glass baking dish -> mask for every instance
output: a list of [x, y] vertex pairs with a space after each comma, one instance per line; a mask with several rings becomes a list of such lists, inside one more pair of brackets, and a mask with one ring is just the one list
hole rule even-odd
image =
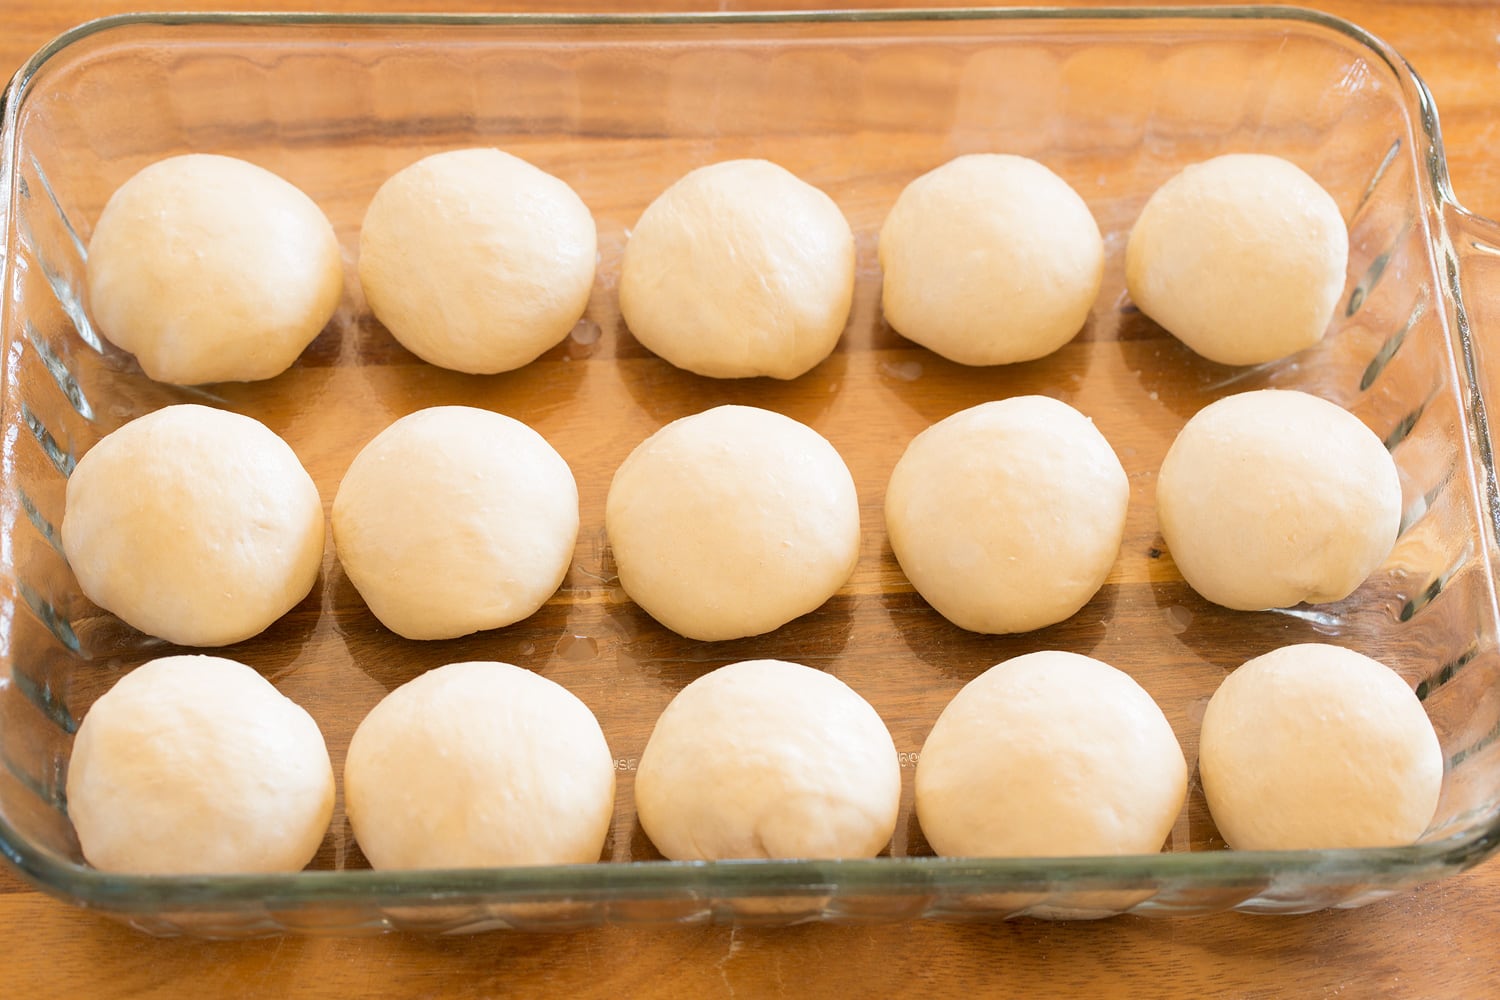
[[[1312, 910], [1361, 904], [1476, 864], [1500, 838], [1500, 678], [1495, 587], [1497, 500], [1479, 330], [1499, 320], [1500, 232], [1455, 204], [1431, 98], [1400, 55], [1349, 23], [1293, 8], [998, 10], [639, 16], [136, 15], [87, 23], [26, 63], [4, 95], [2, 489], [0, 493], [0, 840], [7, 858], [44, 889], [154, 933], [241, 936], [265, 933], [563, 927], [603, 922], [864, 920]], [[509, 628], [442, 643], [403, 641], [374, 622], [328, 550], [314, 593], [262, 636], [223, 651], [256, 667], [319, 720], [338, 770], [356, 722], [390, 689], [432, 666], [464, 659], [506, 659], [566, 684], [596, 711], [618, 761], [617, 817], [598, 865], [406, 873], [369, 871], [340, 810], [309, 871], [272, 877], [125, 877], [82, 865], [62, 794], [72, 734], [91, 702], [125, 671], [172, 648], [125, 627], [81, 597], [56, 542], [67, 473], [97, 438], [144, 411], [187, 399], [256, 415], [293, 444], [328, 503], [356, 449], [394, 418], [428, 404], [484, 405], [531, 423], [561, 451], [579, 478], [583, 529], [567, 582], [537, 616]], [[911, 769], [938, 711], [966, 680], [1007, 657], [1050, 647], [1092, 654], [1132, 673], [1161, 703], [1193, 763], [1202, 707], [1227, 670], [1278, 645], [1322, 639], [1381, 657], [1422, 695], [1448, 759], [1440, 813], [1422, 843], [1398, 849], [1252, 853], [1224, 850], [1197, 786], [1161, 854], [1101, 859], [933, 858], [911, 811]], [[334, 221], [346, 258], [346, 297], [336, 317], [291, 371], [265, 383], [184, 389], [155, 384], [92, 330], [79, 294], [84, 246], [105, 199], [120, 182], [154, 159], [191, 150], [245, 156], [307, 190]], [[862, 497], [864, 548], [853, 578], [825, 607], [769, 635], [715, 645], [682, 640], [641, 613], [619, 590], [601, 522], [611, 472], [637, 442], [668, 420], [727, 401], [770, 407], [813, 425], [846, 456]], [[1134, 487], [1125, 543], [1106, 587], [1072, 620], [1032, 634], [985, 638], [951, 627], [911, 591], [884, 540], [881, 496], [905, 442], [933, 421], [982, 400], [1034, 392], [1056, 395], [1092, 416], [1119, 453]], [[887, 720], [902, 756], [906, 796], [887, 855], [870, 860], [667, 863], [653, 849], [633, 816], [632, 770], [658, 712], [687, 681], [726, 662], [767, 655], [802, 661], [841, 676]], [[1223, 394], [1265, 386], [1306, 388], [1348, 407], [1388, 442], [1401, 470], [1406, 511], [1400, 541], [1383, 569], [1343, 603], [1251, 614], [1211, 607], [1184, 585], [1156, 531], [1153, 476], [1172, 437], [1193, 411]], [[501, 146], [566, 179], [597, 216], [599, 273], [587, 313], [564, 343], [519, 372], [479, 378], [428, 367], [398, 347], [366, 310], [353, 272], [359, 222], [374, 189], [395, 170], [432, 151], [479, 144]], [[849, 216], [859, 243], [855, 308], [836, 354], [797, 381], [713, 381], [676, 370], [642, 349], [619, 320], [614, 286], [628, 230], [652, 197], [693, 166], [744, 155], [771, 158], [828, 192]], [[1099, 220], [1108, 254], [1103, 290], [1084, 332], [1052, 358], [1000, 369], [961, 368], [903, 341], [880, 320], [876, 233], [902, 185], [955, 154], [1007, 151], [1040, 158], [1079, 190]], [[1230, 150], [1278, 153], [1304, 166], [1332, 192], [1351, 226], [1351, 258], [1345, 302], [1325, 343], [1278, 364], [1231, 370], [1198, 359], [1133, 309], [1123, 291], [1123, 243], [1146, 196], [1182, 165]]]

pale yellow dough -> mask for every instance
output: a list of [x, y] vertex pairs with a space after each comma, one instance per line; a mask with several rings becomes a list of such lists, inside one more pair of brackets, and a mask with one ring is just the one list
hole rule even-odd
[[1157, 481], [1158, 518], [1166, 545], [1184, 579], [1206, 600], [1237, 610], [1258, 610], [1341, 600], [1353, 592], [1385, 559], [1395, 543], [1401, 516], [1401, 486], [1394, 460], [1378, 437], [1351, 413], [1319, 397], [1293, 390], [1261, 390], [1229, 396], [1202, 409], [1184, 427], [1165, 456]]
[[433, 669], [389, 693], [360, 724], [351, 741], [344, 770], [345, 807], [356, 839], [369, 862], [377, 869], [459, 868], [597, 862], [615, 809], [615, 775], [612, 757], [591, 709], [561, 685], [519, 667], [499, 662], [464, 662]]
[[194, 404], [168, 406], [124, 425], [95, 444], [78, 463], [68, 482], [61, 534], [64, 551], [86, 597], [141, 631], [186, 646], [223, 646], [257, 635], [311, 591], [321, 567], [325, 521], [317, 488], [287, 443], [253, 418]]
[[903, 570], [919, 593], [953, 624], [981, 633], [1015, 633], [1043, 627], [1071, 617], [1096, 594], [1112, 568], [1121, 546], [1129, 497], [1129, 481], [1112, 448], [1088, 418], [1061, 401], [1041, 396], [1026, 396], [980, 404], [936, 423], [912, 440], [894, 469], [886, 492], [885, 516], [890, 543]]
[[658, 720], [641, 758], [634, 786], [638, 817], [653, 844], [670, 860], [706, 860], [737, 858], [829, 858], [874, 856], [889, 843], [897, 818], [901, 787], [899, 762], [890, 734], [872, 706], [839, 679], [803, 665], [775, 660], [737, 662], [703, 675], [678, 693]]
[[470, 148], [430, 155], [393, 175], [378, 190], [367, 211], [360, 234], [359, 277], [372, 313], [404, 347], [431, 364], [468, 373], [497, 373], [522, 367], [567, 336], [584, 312], [593, 283], [597, 250], [596, 226], [588, 209], [570, 185], [517, 157], [493, 148]]
[[624, 255], [620, 280], [620, 310], [632, 333], [645, 346], [674, 365], [707, 376], [727, 378], [765, 375], [788, 380], [802, 374], [830, 355], [845, 325], [851, 306], [855, 268], [854, 237], [846, 219], [829, 196], [779, 166], [763, 160], [731, 160], [696, 169], [671, 186], [647, 208], [632, 231]]
[[922, 749], [915, 776], [916, 809], [923, 833], [937, 854], [951, 856], [1053, 857], [1157, 853], [1177, 820], [1186, 795], [1187, 765], [1171, 726], [1149, 694], [1126, 674], [1097, 660], [1069, 652], [1043, 651], [1014, 658], [989, 669], [967, 684], [941, 713]]
[[334, 315], [343, 290], [341, 251], [332, 227], [315, 203], [289, 182], [254, 164], [226, 156], [190, 154], [159, 161], [138, 172], [110, 197], [90, 239], [87, 266], [88, 307], [100, 334], [135, 357], [147, 375], [158, 381], [185, 384], [267, 379], [287, 369]]
[[1328, 327], [1343, 290], [1348, 256], [1348, 232], [1336, 202], [1313, 178], [1283, 158], [1258, 154], [1230, 154], [1189, 166], [1167, 181], [1149, 199], [1131, 233], [1126, 252], [1126, 285], [1136, 306], [1197, 353], [1220, 364], [1245, 365], [1273, 361], [1319, 343]]
[[329, 826], [335, 795], [334, 776], [322, 734], [308, 713], [280, 693], [256, 671], [235, 661], [210, 656], [174, 656], [150, 661], [123, 677], [90, 708], [77, 732], [67, 776], [68, 811], [87, 862], [104, 871], [134, 874], [210, 874], [283, 872], [301, 870], [314, 856]]
[[1056, 351], [1076, 335], [1089, 315], [1102, 281], [1104, 250], [1100, 231], [1084, 200], [1062, 179], [1037, 161], [1013, 155], [974, 154], [959, 157], [912, 181], [901, 193], [879, 233], [879, 258], [883, 270], [882, 305], [886, 320], [902, 335], [951, 360], [968, 365], [991, 365], [1034, 360]]
[[570, 566], [579, 527], [579, 504], [576, 483], [566, 462], [536, 431], [513, 419], [478, 407], [447, 406], [422, 409], [393, 423], [362, 448], [342, 480], [332, 508], [332, 531], [341, 566], [377, 618], [396, 633], [411, 639], [442, 639], [507, 625], [532, 615], [559, 588]]
[[834, 447], [814, 430], [776, 412], [744, 406], [722, 406], [672, 422], [639, 445], [616, 470], [606, 501], [606, 528], [623, 590], [653, 618], [687, 638], [714, 641], [766, 633], [822, 605], [848, 580], [859, 554], [859, 507], [852, 476]]
[[1399, 675], [1365, 655], [1323, 643], [1286, 646], [1251, 660], [1225, 678], [1207, 706], [1201, 725], [1199, 767], [1209, 810], [1227, 844], [1241, 850], [1288, 850], [1396, 846], [1412, 843], [1428, 828], [1439, 800], [1445, 760], [1433, 727], [1415, 693]]

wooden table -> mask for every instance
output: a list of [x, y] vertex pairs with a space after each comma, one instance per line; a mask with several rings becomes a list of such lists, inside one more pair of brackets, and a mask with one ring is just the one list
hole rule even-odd
[[[1098, 923], [1016, 922], [998, 925], [911, 923], [864, 927], [814, 926], [770, 930], [722, 927], [604, 928], [560, 935], [490, 934], [452, 940], [399, 935], [353, 939], [281, 939], [236, 943], [152, 939], [53, 900], [0, 867], [0, 995], [6, 998], [152, 996], [488, 996], [501, 994], [591, 996], [791, 995], [1237, 996], [1472, 997], [1500, 994], [1500, 960], [1493, 945], [1500, 927], [1500, 863], [1361, 910], [1282, 919], [1229, 914], [1190, 920], [1115, 919]], [[1500, 164], [1489, 153], [1500, 126], [1500, 7], [1459, 0], [1384, 4], [1335, 0], [1321, 6], [1381, 35], [1409, 58], [1437, 94], [1457, 194], [1473, 211], [1500, 218]], [[215, 4], [118, 0], [0, 0], [0, 66], [7, 74], [43, 42], [72, 25], [103, 14], [142, 8], [300, 9], [306, 0], [246, 0]], [[526, 6], [457, 0], [322, 0], [330, 9], [492, 10]], [[730, 3], [728, 7], [821, 6], [816, 4]], [[530, 5], [589, 9], [607, 5], [584, 3]], [[630, 5], [694, 8], [698, 3]]]

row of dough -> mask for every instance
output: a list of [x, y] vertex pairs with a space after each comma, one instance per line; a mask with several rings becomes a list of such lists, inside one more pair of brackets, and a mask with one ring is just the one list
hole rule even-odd
[[[152, 379], [185, 384], [269, 378], [286, 369], [332, 317], [343, 293], [340, 249], [331, 225], [309, 197], [273, 173], [230, 157], [194, 153], [151, 164], [122, 185], [107, 202], [90, 241], [86, 275], [91, 314], [101, 334], [136, 357]], [[475, 374], [522, 367], [565, 338], [588, 305], [597, 259], [596, 223], [567, 183], [499, 149], [475, 148], [430, 155], [390, 177], [372, 199], [360, 231], [358, 275], [371, 311], [405, 347], [432, 364]], [[619, 309], [637, 340], [674, 365], [708, 376], [794, 378], [828, 357], [848, 321], [855, 278], [855, 241], [846, 218], [828, 195], [765, 160], [734, 160], [694, 169], [649, 204], [630, 234], [621, 267]], [[1098, 294], [1104, 266], [1104, 240], [1084, 200], [1042, 163], [1008, 154], [963, 155], [916, 179], [900, 193], [879, 235], [884, 316], [898, 332], [952, 360], [977, 366], [1032, 360], [1060, 348], [1082, 328]], [[1190, 166], [1159, 188], [1144, 207], [1127, 247], [1127, 285], [1136, 304], [1200, 354], [1228, 365], [1267, 362], [1310, 346], [1322, 337], [1344, 283], [1349, 237], [1336, 203], [1308, 174], [1277, 157], [1237, 153]]]
[[[86, 860], [102, 870], [138, 873], [209, 873], [299, 870], [313, 858], [329, 826], [335, 793], [333, 769], [316, 722], [248, 666], [213, 656], [177, 656], [152, 661], [124, 677], [92, 707], [79, 728], [67, 779], [69, 810]], [[357, 727], [344, 766], [345, 808], [357, 842], [377, 870], [591, 863], [599, 859], [615, 812], [615, 763], [591, 709], [557, 683], [510, 664], [468, 661], [432, 670], [390, 692]], [[914, 806], [925, 837], [939, 855], [1031, 857], [1144, 854], [1159, 852], [1184, 805], [1189, 771], [1172, 728], [1150, 695], [1125, 673], [1087, 656], [1050, 650], [994, 665], [963, 688], [942, 711], [918, 757]], [[872, 706], [838, 678], [798, 664], [762, 659], [735, 663], [704, 675], [680, 690], [659, 718], [640, 758], [634, 787], [637, 816], [654, 845], [671, 860], [871, 857], [887, 848], [896, 825], [901, 794], [900, 764], [889, 731]], [[1415, 841], [1434, 815], [1443, 773], [1443, 754], [1421, 704], [1400, 677], [1372, 659], [1334, 645], [1283, 646], [1247, 663], [1226, 678], [1207, 706], [1201, 728], [1200, 773], [1211, 814], [1227, 844], [1249, 850], [1392, 846]]]
[[[65, 553], [86, 597], [140, 630], [183, 645], [222, 646], [256, 635], [308, 594], [323, 555], [323, 512], [316, 488], [287, 443], [252, 418], [191, 404], [164, 408], [119, 428], [86, 453], [69, 479], [61, 534]], [[812, 429], [775, 411], [725, 405], [677, 420], [639, 444], [614, 473], [606, 502], [605, 527], [622, 589], [653, 618], [687, 638], [712, 641], [762, 634], [816, 609], [846, 583], [860, 554], [860, 515], [853, 477], [832, 444]], [[471, 407], [433, 407], [402, 417], [370, 441], [351, 462], [332, 505], [332, 538], [345, 573], [382, 624], [410, 639], [441, 639], [505, 626], [530, 616], [556, 592], [571, 564], [580, 524], [577, 486], [566, 461], [535, 431], [510, 417]], [[1081, 609], [1105, 582], [1121, 547], [1130, 489], [1125, 471], [1106, 439], [1082, 413], [1050, 397], [1026, 396], [980, 404], [937, 423], [912, 440], [890, 475], [884, 516], [894, 555], [917, 591], [955, 625], [983, 633], [1023, 632], [1062, 621]], [[1383, 562], [1397, 537], [1401, 486], [1391, 453], [1360, 420], [1330, 402], [1297, 391], [1263, 390], [1224, 398], [1194, 415], [1169, 450], [1157, 481], [1158, 519], [1168, 547], [1188, 583], [1210, 601], [1244, 611], [1342, 599]]]

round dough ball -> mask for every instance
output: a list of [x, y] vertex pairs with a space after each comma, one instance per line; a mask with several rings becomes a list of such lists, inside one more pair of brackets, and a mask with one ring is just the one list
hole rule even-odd
[[764, 376], [790, 380], [806, 372], [830, 355], [843, 329], [851, 307], [855, 270], [855, 242], [847, 220], [831, 198], [781, 167], [763, 160], [734, 160], [699, 168], [684, 176], [649, 205], [632, 232], [623, 257], [619, 294], [621, 314], [638, 341], [673, 365], [703, 375], [722, 378]]
[[1382, 564], [1395, 543], [1401, 516], [1401, 486], [1394, 460], [1378, 437], [1357, 418], [1329, 401], [1294, 390], [1262, 390], [1226, 397], [1200, 410], [1181, 430], [1164, 459], [1157, 481], [1158, 518], [1165, 543], [1184, 579], [1206, 600], [1237, 610], [1259, 610], [1342, 600]]
[[614, 762], [597, 721], [587, 706], [562, 686], [515, 665], [493, 662], [464, 662], [433, 669], [389, 693], [358, 726], [350, 745], [344, 771], [346, 810], [357, 841], [374, 869], [456, 868], [597, 862], [612, 820], [615, 796]]
[[1044, 396], [1024, 396], [982, 404], [947, 417], [914, 438], [892, 472], [885, 499], [886, 528], [897, 560], [917, 591], [948, 620], [965, 629], [985, 633], [1020, 633], [1053, 624], [1076, 614], [1102, 586], [1119, 553], [1129, 498], [1128, 477], [1111, 447], [1089, 419], [1063, 402]]
[[566, 462], [536, 431], [514, 419], [483, 409], [449, 405], [421, 410], [397, 420], [362, 448], [342, 480], [332, 508], [332, 529], [337, 553], [345, 572], [377, 618], [391, 630], [410, 639], [442, 639], [508, 625], [532, 615], [557, 591], [570, 566], [579, 528], [579, 501], [575, 481]]
[[1149, 199], [1131, 233], [1126, 252], [1126, 280], [1131, 299], [1145, 313], [1202, 357], [1228, 366], [1270, 362], [1312, 346], [1322, 338], [1342, 293], [1348, 257], [1348, 232], [1336, 202], [1315, 180], [1287, 160], [1267, 155], [1235, 153], [1188, 166], [1160, 187]]
[[431, 364], [475, 374], [497, 373], [522, 367], [565, 338], [584, 313], [594, 279], [597, 244], [595, 221], [580, 198], [565, 182], [514, 156], [492, 148], [472, 148], [431, 155], [401, 170], [382, 185], [368, 208], [360, 234], [359, 277], [372, 313], [404, 347]]
[[901, 789], [899, 760], [889, 731], [871, 705], [837, 678], [806, 666], [775, 659], [734, 663], [701, 676], [679, 692], [659, 718], [641, 756], [635, 782], [638, 817], [649, 838], [671, 860], [874, 857], [890, 842], [897, 819]]
[[967, 684], [941, 713], [920, 754], [915, 777], [915, 806], [924, 835], [938, 855], [1031, 857], [1098, 856], [1158, 853], [1177, 819], [1186, 796], [1187, 765], [1172, 728], [1150, 695], [1125, 673], [1090, 657], [1059, 651], [1041, 651], [997, 664]]
[[860, 535], [858, 501], [850, 472], [831, 444], [814, 430], [778, 413], [745, 406], [722, 406], [671, 422], [638, 446], [616, 471], [606, 501], [606, 528], [623, 590], [658, 622], [688, 638], [715, 641], [766, 633], [822, 605], [847, 581], [858, 558]]
[[978, 154], [959, 157], [913, 180], [901, 193], [881, 229], [878, 255], [883, 272], [882, 303], [885, 318], [897, 332], [950, 360], [967, 365], [992, 365], [1034, 360], [1056, 351], [1080, 332], [1097, 297], [1103, 273], [1104, 249], [1100, 231], [1085, 202], [1065, 181], [1037, 161], [1013, 155]]
[[334, 775], [323, 738], [314, 720], [249, 666], [214, 656], [184, 655], [153, 660], [130, 672], [94, 703], [77, 731], [67, 777], [68, 810], [86, 860], [101, 871], [137, 874], [209, 874], [299, 871], [313, 858], [329, 826], [335, 797]]
[[311, 199], [284, 179], [253, 164], [223, 155], [189, 154], [160, 161], [141, 170], [110, 196], [89, 243], [86, 280], [91, 315], [100, 334], [135, 356], [145, 374], [158, 381], [185, 384], [268, 379], [286, 370], [329, 321], [340, 302], [343, 284], [341, 252], [331, 224]]
[[1251, 660], [1226, 677], [1209, 702], [1201, 724], [1199, 756], [1200, 775], [1210, 813], [1227, 844], [1241, 850], [1281, 850], [1397, 846], [1413, 843], [1426, 829], [1434, 816], [1442, 785], [1444, 758], [1436, 734], [1418, 698], [1401, 677], [1370, 657], [1339, 647], [1313, 642], [1281, 648]]
[[178, 645], [223, 646], [254, 637], [310, 593], [323, 560], [324, 516], [317, 488], [289, 446], [266, 426], [249, 417], [194, 404], [168, 406], [130, 422], [100, 440], [80, 460], [68, 481], [61, 535], [65, 553], [85, 596], [133, 627]]

